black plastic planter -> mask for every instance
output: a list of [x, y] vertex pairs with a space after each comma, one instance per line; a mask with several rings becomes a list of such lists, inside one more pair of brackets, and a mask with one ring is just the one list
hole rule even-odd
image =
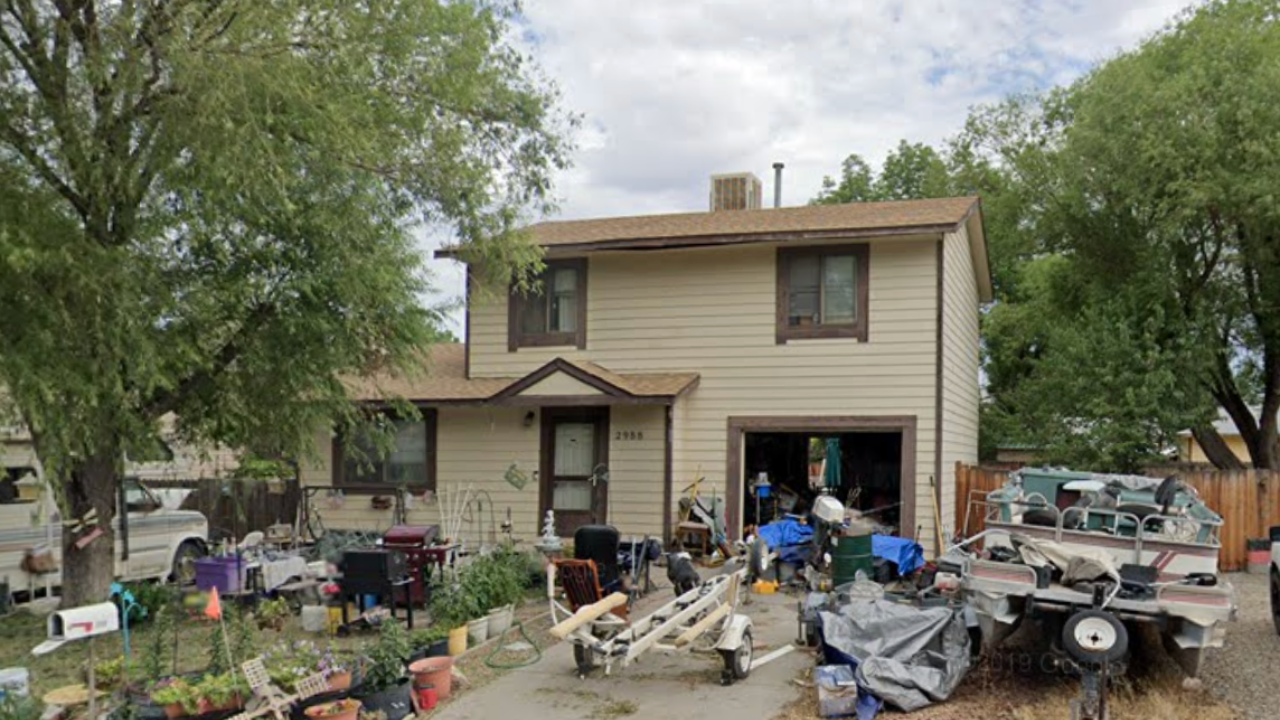
[[373, 692], [369, 692], [362, 688], [358, 690], [353, 690], [351, 697], [360, 700], [364, 710], [370, 712], [381, 711], [385, 713], [387, 720], [400, 720], [413, 713], [410, 682], [408, 678], [404, 678], [399, 684]]

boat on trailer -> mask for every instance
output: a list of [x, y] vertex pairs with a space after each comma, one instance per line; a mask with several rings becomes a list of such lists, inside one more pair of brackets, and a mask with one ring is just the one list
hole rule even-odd
[[1222, 517], [1205, 505], [1193, 488], [1172, 477], [1162, 480], [1139, 476], [1096, 474], [1053, 469], [1025, 469], [1012, 473], [1005, 485], [984, 495], [975, 493], [969, 500], [965, 529], [975, 511], [981, 513], [986, 529], [955, 547], [950, 559], [962, 567], [961, 591], [975, 614], [984, 644], [998, 645], [1028, 618], [1041, 623], [1055, 650], [1074, 661], [1084, 683], [1084, 694], [1073, 714], [1079, 717], [1104, 717], [1106, 674], [1123, 671], [1128, 649], [1126, 625], [1149, 623], [1159, 628], [1166, 647], [1190, 677], [1199, 675], [1207, 649], [1222, 647], [1226, 622], [1234, 619], [1237, 605], [1234, 589], [1218, 573]]

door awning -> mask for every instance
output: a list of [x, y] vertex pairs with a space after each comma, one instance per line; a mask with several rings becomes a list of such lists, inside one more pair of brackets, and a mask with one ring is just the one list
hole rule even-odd
[[489, 399], [493, 404], [554, 406], [561, 405], [669, 404], [695, 387], [699, 378], [698, 373], [616, 373], [594, 363], [557, 358], [512, 383]]

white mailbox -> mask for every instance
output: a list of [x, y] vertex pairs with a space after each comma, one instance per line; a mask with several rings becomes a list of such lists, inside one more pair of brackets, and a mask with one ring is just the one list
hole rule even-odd
[[119, 630], [119, 610], [113, 602], [97, 604], [56, 611], [48, 617], [47, 626], [48, 639], [32, 650], [35, 655], [42, 655], [56, 649], [68, 641], [90, 638]]

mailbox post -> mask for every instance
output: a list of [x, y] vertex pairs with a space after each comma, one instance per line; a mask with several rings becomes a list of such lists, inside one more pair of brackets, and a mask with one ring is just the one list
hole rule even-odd
[[38, 656], [46, 654], [71, 641], [84, 639], [88, 641], [88, 698], [90, 718], [97, 718], [94, 640], [97, 636], [118, 631], [120, 626], [119, 610], [113, 602], [97, 604], [56, 611], [49, 616], [47, 623], [47, 639], [31, 651]]

